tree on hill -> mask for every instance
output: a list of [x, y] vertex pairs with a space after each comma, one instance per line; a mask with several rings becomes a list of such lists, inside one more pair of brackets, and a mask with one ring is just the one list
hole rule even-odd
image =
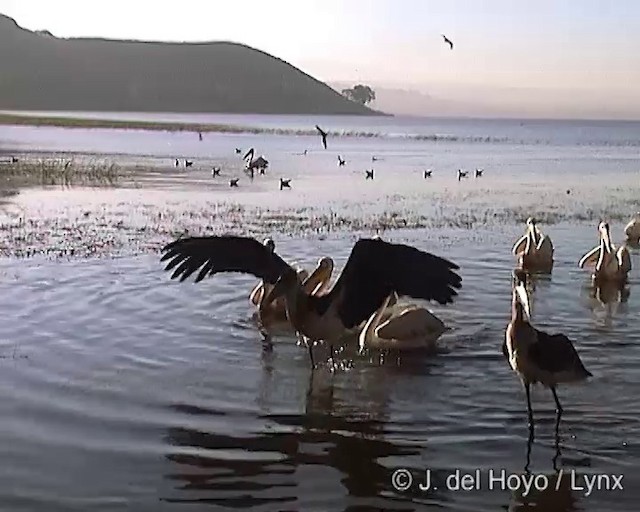
[[376, 95], [374, 90], [368, 85], [359, 84], [351, 88], [344, 89], [341, 91], [344, 96], [352, 101], [365, 105], [376, 99]]

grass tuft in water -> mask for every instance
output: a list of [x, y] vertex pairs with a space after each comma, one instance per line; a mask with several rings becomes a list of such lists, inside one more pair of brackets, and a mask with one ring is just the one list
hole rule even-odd
[[33, 185], [50, 186], [54, 185], [67, 186], [114, 186], [123, 175], [122, 171], [116, 164], [102, 162], [80, 163], [73, 160], [20, 160], [16, 162], [0, 163], [0, 180], [15, 186]]

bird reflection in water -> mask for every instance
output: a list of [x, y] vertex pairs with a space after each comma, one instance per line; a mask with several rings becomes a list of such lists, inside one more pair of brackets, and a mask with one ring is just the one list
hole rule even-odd
[[618, 313], [626, 310], [626, 305], [630, 296], [630, 288], [625, 284], [620, 284], [616, 282], [605, 282], [596, 285], [590, 283], [582, 289], [588, 296], [588, 307], [598, 321], [604, 313], [604, 321], [605, 325], [609, 326], [614, 316]]
[[[373, 509], [393, 509], [395, 504], [390, 483], [390, 476], [393, 470], [385, 460], [408, 461], [422, 454], [422, 447], [406, 446], [387, 440], [385, 431], [389, 420], [386, 410], [390, 385], [377, 371], [347, 372], [337, 376], [328, 372], [280, 372], [266, 370], [259, 384], [258, 407], [260, 411], [251, 419], [252, 412], [235, 427], [232, 423], [236, 418], [225, 421], [226, 413], [183, 404], [169, 406], [173, 411], [190, 416], [179, 425], [167, 428], [166, 441], [170, 447], [165, 458], [172, 463], [166, 478], [174, 483], [174, 488], [163, 501], [186, 503], [206, 503], [228, 507], [258, 507], [262, 510], [305, 509], [320, 506], [327, 510], [347, 510], [376, 505]], [[335, 488], [336, 478], [340, 481], [345, 494], [327, 493], [322, 489]], [[433, 490], [439, 501], [450, 499], [438, 494], [444, 491]], [[412, 492], [403, 494], [403, 499], [412, 500]], [[341, 379], [358, 379], [356, 383], [344, 383]], [[292, 400], [291, 392], [296, 393], [299, 400]], [[423, 501], [426, 495], [420, 492], [419, 497]]]

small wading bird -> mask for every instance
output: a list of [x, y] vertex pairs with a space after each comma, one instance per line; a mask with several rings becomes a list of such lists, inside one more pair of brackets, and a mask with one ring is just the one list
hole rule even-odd
[[467, 178], [468, 176], [468, 171], [463, 171], [459, 169], [458, 169], [457, 173], [457, 177], [458, 181], [461, 181], [462, 178]]
[[291, 189], [291, 187], [290, 185], [291, 179], [286, 179], [280, 178], [280, 190], [282, 190], [285, 188]]
[[175, 167], [178, 167], [179, 165], [179, 160], [177, 159], [175, 159]]
[[185, 161], [185, 167], [191, 167], [193, 165], [193, 161], [188, 161], [186, 158]]
[[502, 346], [502, 351], [510, 366], [521, 378], [526, 394], [530, 435], [533, 436], [534, 423], [530, 397], [530, 384], [540, 383], [551, 390], [556, 404], [558, 416], [557, 425], [563, 410], [556, 392], [556, 386], [561, 383], [581, 382], [592, 375], [584, 366], [571, 341], [564, 334], [548, 334], [535, 328], [531, 324], [528, 292], [526, 288], [526, 272], [519, 269], [513, 272], [512, 310], [511, 320], [506, 329], [505, 341]]
[[424, 171], [424, 179], [431, 178], [432, 176], [432, 170], [430, 169]]
[[220, 176], [221, 168], [219, 167], [213, 167], [211, 173], [212, 177], [219, 176]]
[[637, 244], [640, 242], [640, 212], [636, 212], [634, 216], [630, 222], [625, 226], [624, 230], [627, 240], [632, 243]]
[[170, 260], [164, 269], [168, 271], [174, 269], [170, 279], [180, 278], [182, 282], [197, 271], [195, 282], [220, 272], [239, 272], [251, 274], [273, 286], [261, 301], [259, 309], [261, 317], [265, 307], [281, 297], [285, 297], [287, 316], [296, 331], [306, 337], [312, 366], [313, 362], [312, 342], [323, 341], [332, 347], [343, 335], [369, 318], [392, 292], [423, 300], [434, 300], [442, 304], [451, 303], [461, 285], [461, 278], [454, 270], [460, 268], [450, 261], [407, 245], [388, 243], [378, 239], [361, 239], [355, 244], [340, 276], [330, 291], [319, 296], [309, 295], [302, 289], [297, 272], [275, 252], [253, 238], [233, 236], [183, 237], [163, 247], [161, 261]]
[[346, 162], [339, 154], [338, 157], [338, 166], [344, 166]]
[[521, 268], [531, 272], [550, 273], [552, 269], [554, 261], [554, 249], [553, 244], [549, 236], [543, 234], [538, 227], [535, 218], [529, 217], [526, 222], [527, 228], [524, 236], [517, 240], [512, 249], [512, 253], [518, 257], [518, 262]]
[[[416, 349], [435, 350], [437, 340], [446, 330], [444, 323], [427, 309], [414, 304], [398, 304], [398, 295], [394, 292], [386, 298], [381, 306], [371, 316], [366, 322], [359, 335], [359, 344], [361, 353], [366, 347], [377, 349], [412, 350]], [[393, 300], [394, 306], [390, 307]]]
[[374, 179], [374, 170], [372, 169], [370, 170], [366, 170], [366, 175], [365, 179]]
[[315, 127], [318, 132], [321, 136], [322, 138], [322, 142], [324, 149], [327, 149], [327, 137], [328, 133], [323, 130], [317, 125], [315, 125]]
[[441, 34], [445, 43], [449, 45], [451, 50], [453, 50], [453, 42], [443, 34]]
[[595, 266], [592, 276], [593, 284], [598, 285], [609, 282], [622, 285], [626, 283], [631, 266], [631, 260], [629, 251], [625, 245], [617, 249], [611, 241], [609, 224], [603, 221], [599, 223], [598, 229], [600, 234], [600, 244], [587, 253], [580, 259], [579, 264], [580, 268]]
[[230, 187], [238, 187], [239, 178], [232, 178], [234, 179], [230, 179], [229, 184]]
[[483, 173], [483, 169], [476, 169], [475, 172], [474, 177], [477, 178], [482, 177]]

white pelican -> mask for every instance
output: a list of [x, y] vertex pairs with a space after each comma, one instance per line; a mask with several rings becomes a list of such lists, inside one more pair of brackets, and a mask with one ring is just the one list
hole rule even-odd
[[544, 235], [538, 227], [535, 218], [529, 217], [526, 222], [527, 226], [527, 231], [514, 245], [512, 249], [512, 253], [518, 256], [519, 264], [524, 270], [536, 272], [550, 273], [552, 269], [554, 260], [553, 261], [554, 250], [553, 243], [548, 235]]
[[[340, 276], [330, 291], [320, 295], [310, 295], [304, 291], [298, 279], [296, 271], [277, 254], [253, 238], [233, 236], [184, 237], [169, 243], [163, 248], [161, 261], [170, 260], [164, 270], [175, 269], [171, 277], [183, 281], [197, 271], [196, 282], [219, 272], [235, 272], [250, 273], [274, 286], [262, 300], [260, 310], [281, 296], [285, 296], [287, 315], [295, 330], [312, 342], [324, 341], [331, 345], [339, 340], [346, 332], [369, 318], [392, 292], [424, 300], [434, 300], [442, 304], [451, 303], [461, 285], [461, 277], [453, 271], [459, 268], [456, 264], [411, 246], [390, 243], [377, 239], [360, 239], [353, 247], [349, 258]], [[312, 344], [309, 344], [310, 357], [313, 365]]]
[[580, 259], [579, 264], [580, 268], [595, 266], [594, 271], [592, 276], [594, 284], [600, 284], [604, 282], [612, 282], [623, 284], [627, 281], [628, 274], [631, 269], [631, 260], [629, 251], [625, 245], [617, 249], [611, 241], [609, 224], [603, 221], [599, 224], [598, 229], [600, 233], [600, 244], [587, 253]]
[[533, 435], [533, 416], [530, 398], [530, 384], [540, 383], [551, 389], [557, 407], [558, 417], [562, 414], [562, 408], [555, 389], [557, 384], [582, 381], [593, 375], [584, 366], [570, 340], [564, 334], [549, 334], [533, 327], [530, 322], [529, 296], [526, 287], [526, 273], [522, 270], [515, 270], [513, 277], [512, 310], [511, 320], [506, 329], [506, 334], [502, 349], [503, 354], [511, 367], [520, 377], [525, 388], [528, 410], [530, 434]]
[[[276, 322], [288, 322], [286, 314], [285, 300], [282, 296], [269, 304], [262, 302], [265, 298], [265, 293], [269, 293], [274, 286], [263, 279], [254, 287], [249, 296], [249, 301], [258, 308], [262, 304], [262, 321], [269, 324]], [[333, 268], [333, 261], [329, 258], [324, 257], [320, 259], [316, 268], [311, 275], [303, 268], [296, 269], [298, 278], [305, 292], [311, 295], [321, 294], [328, 288]], [[263, 245], [271, 252], [275, 252], [275, 243], [270, 237], [264, 240]]]
[[447, 330], [444, 323], [427, 309], [414, 304], [395, 304], [395, 307], [390, 307], [390, 302], [398, 300], [397, 294], [394, 292], [386, 298], [381, 306], [371, 316], [366, 322], [359, 335], [359, 344], [361, 353], [367, 346], [378, 349], [396, 349], [401, 350], [424, 349], [434, 349], [438, 338]]
[[636, 212], [634, 216], [630, 222], [626, 225], [624, 231], [628, 241], [632, 242], [637, 244], [640, 240], [640, 212]]

